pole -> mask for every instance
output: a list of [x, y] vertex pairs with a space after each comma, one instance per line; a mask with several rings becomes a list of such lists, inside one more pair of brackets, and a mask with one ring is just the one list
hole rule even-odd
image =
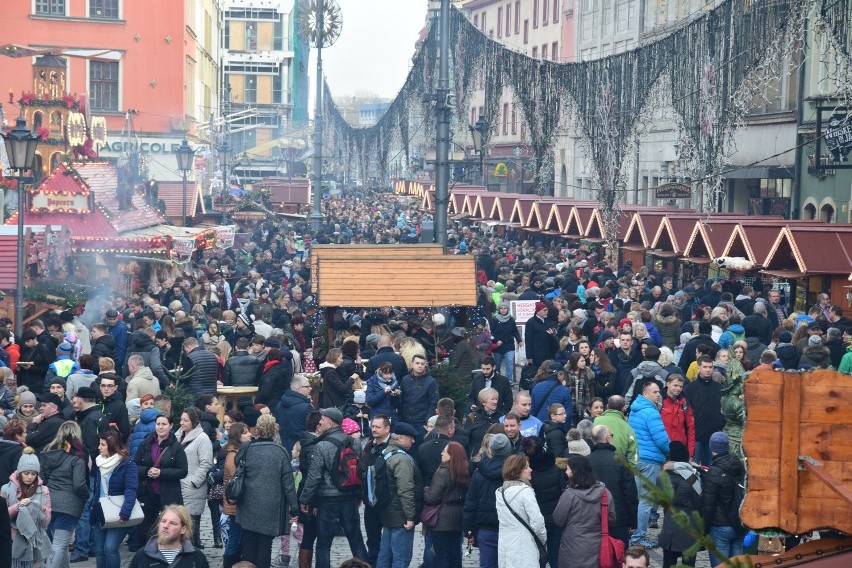
[[19, 170], [18, 183], [18, 207], [17, 230], [17, 283], [15, 295], [15, 338], [16, 342], [20, 342], [23, 329], [23, 323], [24, 311], [23, 309], [24, 297], [24, 199], [25, 193], [23, 189], [23, 179]]
[[439, 73], [436, 108], [437, 120], [436, 147], [436, 185], [434, 226], [436, 242], [446, 247], [448, 224], [447, 216], [449, 181], [449, 134], [450, 110], [447, 105], [447, 99], [449, 92], [449, 0], [441, 0], [440, 13]]
[[187, 226], [187, 172], [183, 170], [182, 185], [182, 226], [185, 227]]
[[484, 169], [485, 151], [484, 145], [480, 152], [480, 178], [482, 186], [487, 188], [486, 178], [486, 174]]
[[228, 166], [227, 162], [228, 158], [227, 153], [223, 161], [223, 178], [222, 201], [221, 221], [221, 225], [226, 225], [226, 205], [227, 197], [229, 192], [228, 171]]
[[313, 206], [311, 216], [311, 227], [314, 232], [319, 231], [323, 220], [321, 209], [321, 194], [323, 137], [322, 132], [322, 105], [323, 87], [322, 64], [322, 46], [324, 39], [324, 4], [323, 0], [317, 0], [317, 48], [315, 108], [314, 119], [314, 148], [313, 167], [314, 173], [313, 196]]

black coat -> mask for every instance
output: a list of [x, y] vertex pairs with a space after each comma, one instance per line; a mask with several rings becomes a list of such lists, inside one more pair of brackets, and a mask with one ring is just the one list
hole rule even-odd
[[84, 411], [76, 412], [76, 418], [81, 430], [83, 443], [93, 463], [99, 453], [98, 447], [99, 443], [99, 435], [107, 425], [105, 418], [98, 405], [95, 405]]
[[538, 366], [548, 359], [552, 359], [556, 351], [557, 345], [557, 338], [555, 333], [548, 333], [548, 329], [553, 326], [548, 322], [544, 321], [535, 316], [525, 323], [524, 340], [527, 360], [532, 359], [534, 365]]
[[[664, 518], [663, 527], [658, 540], [659, 545], [662, 549], [680, 552], [686, 551], [695, 543], [695, 539], [683, 528], [676, 523], [671, 512], [666, 509]], [[674, 495], [673, 504], [677, 509], [686, 513], [691, 519], [693, 511], [701, 512], [701, 497], [690, 484], [680, 475], [673, 471], [666, 472], [671, 483]]]
[[732, 520], [731, 513], [734, 494], [735, 484], [743, 483], [744, 469], [742, 461], [736, 456], [732, 454], [725, 454], [714, 457], [712, 465], [704, 475], [702, 482], [701, 509], [705, 527], [728, 526], [734, 526], [736, 519]]
[[[499, 397], [497, 411], [501, 414], [505, 414], [509, 412], [513, 405], [513, 392], [511, 384], [507, 377], [495, 372], [491, 380], [491, 388], [497, 390]], [[471, 387], [468, 396], [468, 400], [472, 405], [480, 406], [478, 399], [479, 392], [485, 387], [486, 381], [484, 375], [481, 371], [475, 371], [472, 375]]]
[[615, 375], [608, 389], [614, 394], [625, 395], [627, 390], [633, 381], [632, 372], [643, 360], [639, 349], [632, 349], [628, 356], [621, 348], [617, 348], [609, 354], [610, 361], [615, 369]]
[[699, 334], [690, 339], [685, 346], [679, 362], [679, 366], [685, 373], [689, 368], [690, 364], [695, 361], [696, 349], [699, 344], [704, 344], [710, 347], [710, 358], [715, 359], [716, 354], [720, 348], [718, 344], [714, 341], [710, 335], [705, 335]]
[[535, 497], [542, 515], [548, 528], [554, 527], [552, 515], [562, 493], [566, 486], [568, 481], [565, 471], [555, 465], [555, 456], [550, 450], [531, 456], [529, 460], [532, 470], [531, 485], [535, 493]]
[[687, 384], [684, 389], [684, 395], [692, 407], [695, 421], [695, 438], [697, 442], [708, 443], [711, 435], [715, 432], [720, 431], [724, 428], [726, 422], [721, 410], [722, 389], [720, 384], [712, 380], [704, 380], [699, 376], [693, 381]]
[[742, 323], [746, 337], [757, 337], [763, 345], [769, 345], [774, 328], [770, 319], [760, 314], [754, 313], [743, 318]]
[[27, 445], [33, 447], [38, 453], [45, 448], [54, 438], [60, 427], [66, 420], [59, 412], [43, 420], [38, 424], [32, 423], [28, 426], [26, 439]]
[[113, 425], [122, 434], [122, 439], [126, 441], [130, 434], [130, 429], [128, 412], [124, 402], [117, 393], [103, 400], [101, 406], [101, 410], [104, 416], [104, 423], [106, 426]]
[[423, 481], [423, 486], [430, 486], [433, 475], [441, 464], [441, 455], [444, 449], [452, 439], [444, 434], [439, 434], [428, 441], [424, 441], [418, 449], [416, 459]]
[[393, 367], [394, 374], [398, 379], [408, 374], [408, 370], [404, 358], [400, 355], [394, 352], [392, 347], [381, 347], [368, 361], [366, 365], [365, 376], [369, 378], [373, 376], [378, 368], [383, 362], [390, 362]]
[[463, 532], [477, 532], [480, 528], [496, 532], [499, 530], [499, 522], [496, 507], [496, 497], [495, 492], [503, 485], [502, 468], [508, 456], [500, 456], [493, 458], [484, 457], [480, 462], [471, 480], [466, 497], [463, 511]]
[[499, 423], [499, 419], [502, 415], [497, 409], [493, 413], [488, 414], [481, 409], [478, 410], [469, 414], [465, 423], [465, 427], [469, 435], [469, 442], [468, 446], [469, 454], [472, 456], [479, 452], [483, 440], [488, 428], [495, 423]]
[[637, 520], [638, 500], [638, 494], [634, 477], [626, 467], [615, 459], [615, 447], [610, 444], [595, 444], [588, 459], [598, 480], [602, 482], [612, 495], [617, 520], [610, 526], [635, 528]]
[[[160, 501], [161, 507], [170, 504], [183, 504], [180, 481], [187, 476], [188, 472], [187, 458], [183, 447], [177, 440], [174, 434], [170, 434], [163, 444], [159, 458], [160, 480]], [[139, 498], [144, 502], [148, 499], [150, 492], [150, 479], [147, 472], [155, 465], [151, 455], [151, 447], [157, 436], [156, 431], [147, 436], [138, 449], [135, 456], [135, 461], [138, 465], [139, 485]]]
[[0, 479], [9, 480], [10, 475], [16, 471], [19, 459], [22, 453], [24, 446], [16, 441], [0, 439], [0, 475]]
[[543, 423], [541, 430], [540, 435], [546, 442], [548, 451], [555, 456], [564, 456], [567, 448], [566, 434], [561, 425], [549, 420]]
[[18, 386], [27, 386], [34, 394], [41, 394], [44, 387], [44, 382], [50, 363], [55, 359], [41, 343], [37, 343], [33, 348], [27, 348], [22, 345], [21, 354], [19, 362], [32, 362], [32, 366], [19, 366], [16, 372]]
[[[296, 442], [303, 438], [306, 428], [306, 417], [314, 410], [310, 398], [305, 395], [288, 388], [280, 398], [278, 403], [274, 409], [274, 415], [279, 426], [282, 446], [291, 453]], [[367, 432], [362, 432], [362, 436], [366, 436]]]
[[224, 384], [228, 386], [253, 386], [257, 385], [258, 368], [261, 362], [257, 357], [252, 356], [246, 351], [235, 351], [227, 361], [224, 368]]
[[96, 375], [100, 372], [99, 365], [99, 358], [106, 357], [116, 360], [116, 343], [114, 338], [108, 333], [92, 342], [91, 352], [94, 362], [92, 371]]
[[274, 410], [284, 393], [290, 388], [290, 384], [293, 378], [293, 368], [292, 359], [285, 358], [281, 362], [272, 366], [260, 376], [258, 392], [255, 398], [255, 402], [264, 404], [270, 408], [270, 410]]

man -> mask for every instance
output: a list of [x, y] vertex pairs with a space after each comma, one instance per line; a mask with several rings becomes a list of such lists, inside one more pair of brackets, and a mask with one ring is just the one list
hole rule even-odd
[[[520, 437], [523, 438], [529, 436], [538, 436], [542, 425], [542, 421], [536, 417], [531, 415], [531, 398], [528, 391], [520, 391], [515, 394], [512, 410], [507, 416], [512, 412], [516, 416], [520, 426]], [[504, 418], [499, 419], [505, 426]]]
[[[382, 528], [382, 538], [376, 566], [380, 568], [408, 568], [411, 563], [413, 550], [414, 528], [419, 521], [419, 515], [422, 505], [423, 481], [413, 459], [408, 453], [414, 445], [419, 432], [411, 425], [401, 422], [394, 422], [392, 429], [391, 440], [383, 453], [386, 457], [386, 479], [388, 483], [392, 502], [380, 512]], [[396, 449], [401, 449], [405, 452], [396, 452], [389, 456]]]
[[128, 341], [128, 337], [127, 328], [123, 322], [118, 319], [118, 311], [111, 309], [105, 313], [107, 332], [111, 335], [115, 341], [115, 355], [114, 359], [117, 369], [122, 367], [125, 359]]
[[282, 446], [290, 452], [297, 441], [301, 439], [305, 432], [307, 416], [314, 410], [310, 397], [311, 389], [310, 380], [304, 375], [295, 375], [291, 381], [289, 390], [285, 391], [274, 410], [274, 415], [278, 424]]
[[252, 356], [248, 353], [249, 341], [246, 337], [240, 337], [236, 342], [236, 348], [225, 364], [223, 381], [225, 386], [257, 386], [258, 370], [260, 366], [260, 359]]
[[49, 362], [52, 362], [56, 350], [58, 346], [58, 342], [53, 337], [46, 329], [44, 321], [40, 319], [36, 319], [31, 322], [30, 327], [36, 334], [38, 342], [44, 347], [51, 358]]
[[312, 508], [316, 508], [316, 568], [330, 568], [330, 552], [338, 520], [347, 538], [352, 556], [366, 560], [367, 553], [360, 531], [360, 519], [358, 511], [358, 501], [363, 494], [359, 492], [342, 492], [333, 479], [340, 445], [351, 443], [351, 439], [341, 430], [340, 425], [343, 419], [341, 411], [335, 408], [324, 408], [319, 411], [322, 416], [318, 429], [320, 436], [315, 448], [315, 452], [305, 475], [305, 480], [300, 499], [302, 512], [306, 513]]
[[32, 421], [27, 429], [26, 445], [33, 447], [38, 453], [52, 441], [65, 419], [59, 413], [60, 408], [63, 406], [62, 401], [57, 395], [49, 392], [39, 397], [40, 403], [40, 414], [33, 417]]
[[397, 379], [404, 377], [407, 373], [405, 359], [400, 355], [394, 351], [391, 337], [387, 335], [380, 335], [377, 341], [377, 352], [368, 360], [365, 371], [366, 378], [372, 377], [383, 362], [390, 362], [394, 370], [394, 374]]
[[725, 419], [721, 412], [722, 386], [713, 380], [713, 361], [710, 357], [704, 356], [698, 359], [698, 375], [696, 379], [684, 387], [684, 396], [693, 409], [695, 428], [695, 450], [694, 461], [703, 465], [710, 465], [711, 458], [709, 448], [709, 439], [714, 432], [721, 431], [725, 425]]
[[45, 376], [43, 389], [38, 392], [48, 392], [50, 383], [56, 378], [60, 378], [64, 381], [68, 376], [78, 371], [80, 367], [72, 357], [74, 348], [69, 342], [63, 341], [56, 349], [56, 359], [48, 366], [48, 370]]
[[192, 370], [187, 386], [194, 399], [206, 394], [217, 395], [217, 382], [219, 370], [219, 363], [216, 355], [201, 348], [197, 340], [193, 336], [183, 340], [183, 351], [191, 363]]
[[632, 372], [642, 361], [642, 356], [640, 351], [634, 347], [634, 339], [631, 331], [624, 329], [619, 334], [619, 348], [609, 354], [609, 359], [616, 371], [616, 374], [607, 394], [613, 395], [624, 395], [632, 381]]
[[523, 454], [522, 441], [524, 437], [521, 434], [521, 423], [520, 419], [514, 411], [511, 411], [501, 418], [503, 425], [505, 434], [509, 441], [511, 449], [511, 453], [516, 454]]
[[819, 345], [822, 346], [821, 336], [822, 338], [822, 329], [819, 323], [815, 321], [807, 323], [807, 335], [797, 341], [795, 345], [800, 355], [801, 355], [809, 345], [809, 341], [811, 337], [819, 337], [820, 339]]
[[638, 503], [638, 494], [634, 477], [626, 466], [615, 459], [616, 449], [612, 444], [613, 435], [605, 425], [597, 425], [592, 428], [592, 438], [594, 445], [588, 459], [598, 480], [604, 483], [607, 488], [611, 491], [613, 498], [612, 506], [616, 512], [616, 522], [610, 525], [609, 529], [612, 536], [621, 540], [627, 545], [629, 540], [629, 532], [636, 527]]
[[144, 365], [143, 357], [138, 354], [133, 354], [128, 357], [127, 364], [129, 375], [126, 380], [126, 400], [128, 401], [139, 398], [146, 394], [150, 394], [154, 396], [160, 395], [161, 391], [159, 382], [152, 372], [150, 368]]
[[[371, 466], [375, 465], [378, 460], [384, 459], [382, 453], [388, 446], [391, 434], [390, 419], [384, 415], [375, 415], [371, 422], [371, 437], [363, 449], [361, 465], [364, 472]], [[370, 495], [366, 493], [372, 489], [365, 486], [365, 495], [364, 524], [366, 534], [369, 564], [373, 567], [377, 565], [382, 533], [382, 526], [379, 509], [371, 505]]]
[[485, 435], [488, 429], [492, 425], [499, 422], [503, 413], [498, 410], [498, 405], [499, 395], [496, 389], [492, 388], [483, 388], [479, 393], [477, 398], [478, 404], [472, 412], [467, 416], [465, 424], [469, 437], [468, 449], [471, 456], [475, 455], [479, 450]]
[[[633, 403], [628, 422], [635, 432], [639, 450], [639, 459], [636, 470], [652, 483], [656, 482], [669, 451], [669, 439], [656, 405], [660, 402], [661, 391], [659, 386], [653, 379], [644, 383], [641, 393]], [[657, 547], [656, 541], [646, 538], [650, 514], [655, 505], [651, 502], [649, 492], [643, 487], [642, 480], [637, 476], [636, 482], [640, 497], [637, 518], [636, 529], [631, 537], [631, 544], [638, 544], [647, 548]]]
[[[150, 326], [134, 331], [130, 336], [126, 356], [127, 360], [133, 355], [137, 355], [141, 357], [143, 366], [148, 368], [158, 382], [160, 390], [164, 390], [169, 386], [170, 382], [168, 377], [163, 367], [159, 347], [155, 344], [156, 330]], [[124, 370], [124, 376], [127, 377], [130, 373], [127, 361], [125, 361]], [[151, 317], [153, 321], [153, 315]]]
[[135, 552], [129, 564], [129, 568], [208, 568], [209, 564], [204, 554], [191, 545], [192, 521], [185, 507], [178, 505], [167, 505], [160, 514], [157, 525], [157, 535], [150, 538], [143, 548]]
[[102, 397], [101, 410], [104, 416], [104, 423], [109, 426], [114, 428], [121, 433], [123, 440], [126, 441], [130, 433], [130, 429], [128, 413], [126, 406], [117, 388], [118, 376], [114, 373], [105, 373], [99, 377], [99, 385]]
[[623, 568], [651, 568], [649, 552], [644, 547], [630, 547], [625, 552], [625, 559], [623, 563]]
[[746, 337], [755, 337], [759, 339], [761, 344], [768, 345], [773, 331], [773, 325], [767, 315], [767, 308], [765, 302], [761, 301], [754, 302], [752, 314], [745, 317], [742, 322]]
[[[76, 415], [76, 420], [81, 430], [83, 444], [93, 463], [99, 454], [99, 435], [107, 426], [99, 405], [97, 404], [98, 394], [95, 388], [84, 386], [77, 389], [72, 401]], [[91, 528], [89, 516], [92, 502], [97, 498], [94, 493], [94, 467], [89, 474], [88, 482], [90, 494], [89, 498], [83, 508], [76, 531], [75, 547], [70, 560], [73, 563], [88, 561], [89, 547], [89, 539]]]
[[836, 369], [839, 367], [842, 358], [846, 351], [846, 347], [842, 339], [842, 330], [837, 327], [829, 327], [826, 332], [826, 339], [824, 346], [829, 350], [831, 366]]
[[422, 438], [425, 424], [432, 415], [438, 401], [438, 386], [436, 381], [427, 371], [427, 360], [421, 355], [417, 354], [412, 357], [411, 366], [411, 372], [400, 381], [401, 396], [400, 413], [401, 420], [413, 426], [418, 431], [418, 443]]
[[711, 335], [712, 331], [712, 324], [708, 321], [702, 320], [698, 326], [698, 334], [692, 337], [686, 344], [682, 353], [681, 358], [678, 364], [685, 374], [688, 370], [692, 362], [696, 360], [696, 349], [698, 345], [703, 344], [709, 346], [709, 357], [713, 360], [720, 349], [718, 343], [713, 340]]
[[498, 409], [501, 414], [505, 414], [511, 409], [513, 402], [513, 396], [512, 387], [507, 377], [496, 372], [497, 367], [495, 359], [491, 356], [485, 356], [480, 362], [480, 371], [474, 372], [468, 397], [468, 400], [471, 404], [471, 412], [475, 411], [480, 391], [485, 388], [494, 388], [498, 393]]
[[442, 416], [438, 416], [433, 430], [430, 434], [430, 439], [424, 441], [420, 446], [417, 453], [417, 463], [425, 486], [430, 485], [434, 474], [441, 464], [441, 457], [444, 449], [451, 440], [452, 442], [455, 431], [455, 424], [452, 417]]
[[734, 306], [746, 317], [753, 314], [753, 309], [755, 304], [754, 295], [754, 291], [753, 286], [745, 285], [736, 297], [734, 301]]
[[772, 326], [773, 330], [780, 326], [783, 321], [787, 318], [788, 314], [786, 306], [781, 303], [781, 294], [780, 290], [774, 289], [769, 291], [769, 303], [767, 316]]
[[529, 319], [524, 326], [524, 344], [526, 345], [527, 363], [538, 367], [545, 361], [552, 358], [556, 351], [557, 345], [556, 329], [544, 320], [549, 312], [546, 304], [540, 301], [535, 303], [535, 316]]
[[21, 338], [23, 345], [21, 349], [21, 355], [16, 365], [17, 386], [26, 386], [35, 394], [40, 393], [43, 387], [43, 382], [49, 366], [52, 360], [53, 355], [47, 352], [45, 347], [38, 341], [37, 334], [33, 329], [27, 329], [22, 334]]
[[181, 310], [188, 314], [191, 310], [191, 305], [184, 293], [183, 287], [180, 284], [176, 283], [172, 287], [172, 293], [166, 297], [165, 305], [171, 305], [172, 302], [179, 301], [181, 305]]
[[690, 456], [695, 456], [695, 421], [693, 411], [691, 406], [683, 394], [685, 381], [683, 377], [672, 373], [666, 380], [666, 390], [661, 409], [661, 417], [667, 433], [671, 442], [677, 441], [682, 443], [687, 447]]
[[93, 325], [90, 333], [92, 345], [91, 355], [93, 358], [93, 372], [96, 376], [99, 372], [99, 359], [103, 357], [111, 358], [114, 362], [116, 358], [116, 342], [112, 335], [110, 335], [105, 324], [99, 323]]
[[841, 332], [852, 330], [852, 320], [849, 318], [844, 316], [842, 308], [838, 305], [835, 305], [830, 308], [828, 322], [829, 320], [829, 328], [838, 328]]
[[624, 413], [627, 406], [624, 397], [617, 395], [609, 397], [607, 404], [607, 408], [601, 416], [595, 418], [594, 424], [607, 426], [613, 437], [610, 443], [615, 447], [617, 452], [632, 463], [636, 463], [638, 456], [638, 449], [635, 434], [632, 427], [630, 426]]
[[58, 378], [54, 378], [49, 385], [49, 392], [56, 395], [61, 400], [61, 404], [59, 408], [59, 414], [63, 420], [74, 420], [74, 410], [71, 400], [66, 395], [65, 384], [65, 380]]
[[[737, 505], [734, 502], [736, 484], [743, 484], [745, 469], [739, 457], [729, 451], [729, 438], [724, 432], [714, 432], [709, 439], [709, 448], [712, 455], [712, 464], [702, 478], [702, 516], [709, 535], [713, 537], [717, 549], [726, 557], [732, 557], [743, 553], [742, 543], [744, 532], [739, 519], [732, 520], [731, 513]], [[710, 563], [714, 566], [723, 561], [710, 552]]]
[[655, 380], [662, 390], [665, 386], [665, 381], [669, 374], [658, 362], [661, 354], [660, 349], [653, 345], [648, 345], [644, 351], [644, 359], [636, 368], [631, 371], [631, 384], [625, 395], [626, 402], [629, 406], [643, 383], [649, 380]]

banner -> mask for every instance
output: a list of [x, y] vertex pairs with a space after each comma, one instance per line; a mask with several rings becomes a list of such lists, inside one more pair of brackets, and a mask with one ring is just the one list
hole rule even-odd
[[236, 230], [236, 225], [231, 225], [229, 226], [219, 226], [215, 227], [216, 235], [216, 248], [223, 249], [232, 248], [234, 245]]
[[536, 300], [519, 301], [510, 301], [510, 312], [513, 316], [518, 324], [523, 324], [535, 315], [535, 308]]
[[194, 252], [196, 240], [190, 237], [173, 237], [172, 241], [171, 258], [177, 262], [185, 262], [189, 260]]

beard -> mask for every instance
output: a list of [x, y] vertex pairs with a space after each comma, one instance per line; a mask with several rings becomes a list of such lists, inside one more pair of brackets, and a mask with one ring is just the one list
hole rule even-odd
[[161, 533], [158, 536], [158, 546], [163, 547], [167, 547], [171, 548], [175, 547], [180, 544], [182, 536], [181, 535], [173, 536], [165, 535]]

